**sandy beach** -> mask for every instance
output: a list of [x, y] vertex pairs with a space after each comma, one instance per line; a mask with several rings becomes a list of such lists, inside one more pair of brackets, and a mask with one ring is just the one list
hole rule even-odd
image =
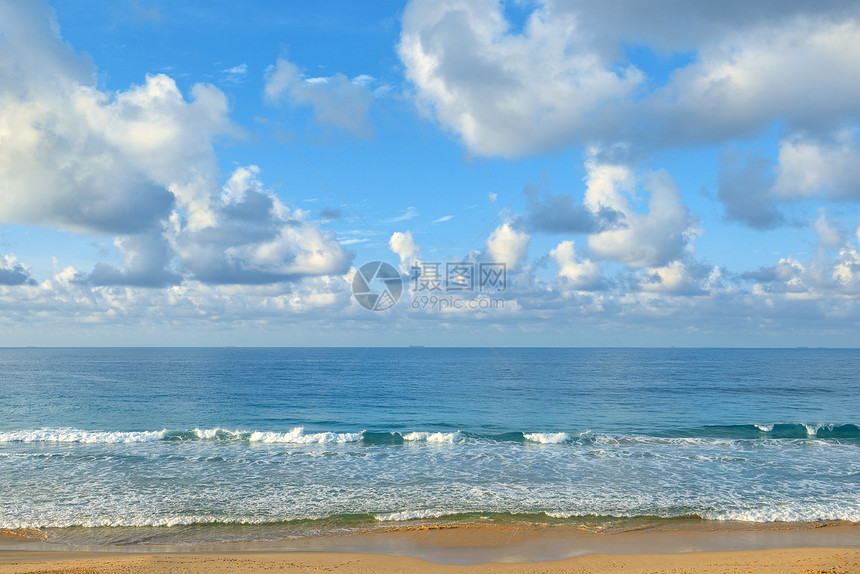
[[47, 545], [34, 533], [6, 532], [0, 539], [0, 573], [50, 572], [77, 573], [93, 572], [154, 573], [237, 573], [267, 571], [317, 572], [447, 572], [502, 573], [559, 572], [593, 573], [606, 572], [643, 573], [697, 572], [708, 573], [845, 573], [860, 572], [860, 524], [722, 525], [691, 525], [609, 534], [558, 527], [522, 526], [471, 526], [402, 528], [384, 532], [273, 542], [238, 543], [202, 546], [142, 546], [77, 549]]

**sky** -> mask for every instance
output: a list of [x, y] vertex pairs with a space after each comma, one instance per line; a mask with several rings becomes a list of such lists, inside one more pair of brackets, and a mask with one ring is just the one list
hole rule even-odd
[[444, 0], [303, 2], [0, 0], [0, 346], [801, 346], [858, 347], [860, 338], [860, 4], [850, 1], [759, 0], [693, 3], [682, 0], [544, 1]]

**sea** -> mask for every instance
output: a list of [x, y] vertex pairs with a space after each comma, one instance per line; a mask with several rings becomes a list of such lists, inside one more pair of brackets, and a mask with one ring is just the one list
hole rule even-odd
[[24, 348], [0, 351], [0, 528], [39, 530], [51, 543], [122, 545], [276, 540], [413, 525], [475, 523], [566, 524], [592, 530], [636, 528], [672, 520], [767, 522], [860, 521], [860, 349], [517, 348]]

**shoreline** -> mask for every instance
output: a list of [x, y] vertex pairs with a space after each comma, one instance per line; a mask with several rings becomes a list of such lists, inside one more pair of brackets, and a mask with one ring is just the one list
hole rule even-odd
[[[626, 572], [660, 572], [663, 564], [704, 572], [731, 572], [730, 565], [739, 564], [737, 572], [821, 572], [860, 572], [860, 524], [839, 522], [797, 523], [718, 523], [693, 520], [622, 532], [591, 532], [569, 526], [476, 524], [414, 524], [352, 534], [335, 534], [290, 540], [233, 542], [208, 544], [135, 544], [120, 546], [73, 546], [45, 542], [37, 531], [0, 531], [0, 573], [49, 571], [58, 572], [122, 571], [245, 572], [282, 567], [296, 571], [338, 567], [339, 571], [428, 571], [520, 572], [543, 571], [611, 571], [615, 564]], [[779, 564], [779, 569], [763, 570], [754, 564]], [[806, 569], [792, 570], [799, 563]]]

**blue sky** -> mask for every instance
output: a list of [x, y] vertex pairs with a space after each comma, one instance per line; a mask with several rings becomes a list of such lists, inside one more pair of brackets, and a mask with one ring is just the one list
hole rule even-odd
[[[211, 2], [20, 2], [0, 0], [0, 345], [501, 345], [856, 346], [860, 316], [860, 143], [860, 10], [854, 2], [734, 1], [704, 6], [681, 1], [593, 3], [468, 0], [357, 3]], [[505, 291], [416, 290], [410, 276], [434, 263], [505, 264]], [[396, 306], [384, 311], [364, 310], [350, 291], [357, 268], [377, 259], [400, 269], [405, 290]]]

